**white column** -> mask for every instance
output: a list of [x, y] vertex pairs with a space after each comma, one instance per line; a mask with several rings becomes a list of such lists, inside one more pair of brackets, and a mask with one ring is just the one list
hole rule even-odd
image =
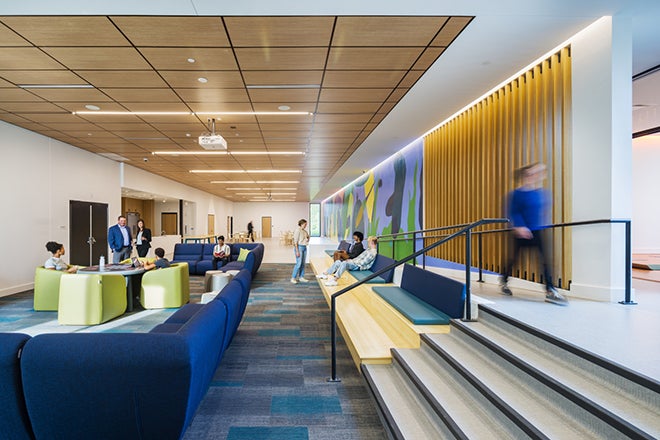
[[[571, 44], [572, 63], [573, 129], [573, 221], [616, 218], [632, 218], [631, 184], [632, 180], [632, 30], [630, 17], [603, 17], [574, 38]], [[624, 224], [603, 225], [573, 226], [572, 269], [571, 296], [604, 301], [619, 301], [624, 299], [625, 283], [625, 243]]]

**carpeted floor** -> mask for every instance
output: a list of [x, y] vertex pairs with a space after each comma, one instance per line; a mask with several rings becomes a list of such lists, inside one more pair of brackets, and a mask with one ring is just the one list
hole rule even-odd
[[217, 371], [213, 382], [184, 438], [188, 440], [201, 439], [253, 440], [258, 439], [296, 440], [301, 439], [387, 439], [363, 378], [355, 366], [343, 341], [338, 342], [338, 373], [341, 383], [327, 383], [331, 374], [329, 309], [316, 282], [294, 285], [290, 281], [291, 264], [262, 264], [253, 282], [249, 302], [242, 322]]
[[[330, 313], [317, 281], [294, 285], [290, 283], [292, 264], [264, 263], [253, 281], [248, 305], [243, 319], [206, 395], [185, 435], [185, 440], [206, 439], [249, 440], [272, 439], [276, 440], [383, 439], [387, 438], [364, 380], [354, 364], [342, 339], [338, 338], [338, 383], [326, 382], [331, 374]], [[172, 314], [175, 309], [145, 310], [137, 305], [134, 311], [99, 326], [59, 326], [56, 312], [35, 312], [32, 308], [32, 291], [0, 298], [0, 331], [19, 332], [31, 335], [59, 332], [147, 332]], [[203, 277], [193, 276], [190, 281], [192, 302], [199, 302], [203, 287]], [[308, 279], [314, 274], [307, 268]]]

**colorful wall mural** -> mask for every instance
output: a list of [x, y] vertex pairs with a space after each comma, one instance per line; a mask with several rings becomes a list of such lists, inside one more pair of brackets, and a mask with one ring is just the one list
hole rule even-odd
[[[323, 234], [331, 238], [339, 240], [344, 239], [351, 240], [353, 231], [358, 230], [363, 232], [366, 237], [372, 235], [383, 235], [421, 229], [422, 209], [422, 179], [423, 141], [419, 140], [371, 170], [324, 202], [322, 206], [323, 226]], [[392, 244], [382, 241], [379, 246], [379, 252], [387, 254], [392, 248]], [[395, 250], [400, 255], [408, 248], [412, 252], [412, 241], [409, 246], [398, 244]]]

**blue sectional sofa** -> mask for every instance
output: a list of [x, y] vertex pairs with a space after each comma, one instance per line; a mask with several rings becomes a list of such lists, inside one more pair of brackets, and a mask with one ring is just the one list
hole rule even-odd
[[[180, 243], [175, 245], [173, 262], [187, 262], [189, 266], [189, 273], [192, 275], [203, 275], [207, 271], [212, 269], [213, 250], [214, 244], [204, 244]], [[248, 268], [254, 277], [263, 259], [264, 251], [264, 247], [263, 243], [230, 243], [231, 253], [230, 260], [226, 265], [217, 268], [222, 271], [233, 270], [240, 270], [244, 268]], [[246, 249], [250, 251], [245, 261], [238, 261], [240, 249]]]
[[23, 439], [113, 439], [117, 438], [172, 439], [182, 438], [209, 386], [213, 376], [242, 318], [252, 278], [250, 270], [244, 269], [208, 304], [187, 304], [175, 312], [170, 318], [147, 333], [86, 333], [44, 334], [33, 337], [12, 333], [0, 333], [0, 438]]

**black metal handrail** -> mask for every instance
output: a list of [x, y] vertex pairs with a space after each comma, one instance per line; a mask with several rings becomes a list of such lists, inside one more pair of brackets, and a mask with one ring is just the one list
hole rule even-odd
[[[329, 381], [334, 382], [338, 381], [336, 370], [336, 298], [386, 272], [395, 268], [420, 255], [424, 254], [438, 246], [454, 238], [464, 234], [466, 235], [466, 257], [468, 262], [471, 261], [471, 230], [484, 224], [503, 223], [507, 223], [509, 219], [499, 219], [482, 219], [472, 223], [461, 226], [459, 230], [432, 244], [401, 259], [396, 261], [351, 285], [346, 287], [331, 295], [331, 321], [332, 375]], [[466, 264], [466, 290], [465, 311], [464, 318], [469, 319], [471, 315], [470, 302], [470, 295], [471, 295], [469, 283], [470, 277], [470, 264]], [[446, 227], [443, 229], [454, 229], [457, 227]]]
[[[625, 293], [624, 300], [618, 303], [628, 305], [634, 305], [637, 303], [631, 300], [632, 292], [632, 254], [631, 223], [631, 219], [598, 219], [596, 220], [590, 220], [552, 224], [544, 226], [543, 229], [549, 229], [588, 225], [599, 224], [619, 224], [623, 223], [625, 226], [625, 267], [624, 271], [625, 275]], [[482, 240], [483, 234], [509, 232], [513, 228], [502, 228], [471, 232], [478, 235], [478, 261], [477, 265], [479, 276], [478, 282], [483, 282], [483, 259]], [[417, 237], [417, 234], [423, 234], [426, 232], [436, 232], [440, 230], [453, 229], [452, 225], [447, 227], [408, 232], [413, 234], [413, 252], [418, 238], [423, 239], [442, 237], [437, 235]], [[407, 234], [401, 231], [400, 233], [383, 235], [379, 239], [388, 237]], [[406, 241], [411, 240], [411, 238], [394, 238], [388, 241]], [[471, 266], [471, 258], [468, 259], [466, 254], [466, 260]], [[426, 264], [424, 258], [422, 267], [425, 268]], [[393, 245], [393, 256], [394, 254], [394, 243]]]

